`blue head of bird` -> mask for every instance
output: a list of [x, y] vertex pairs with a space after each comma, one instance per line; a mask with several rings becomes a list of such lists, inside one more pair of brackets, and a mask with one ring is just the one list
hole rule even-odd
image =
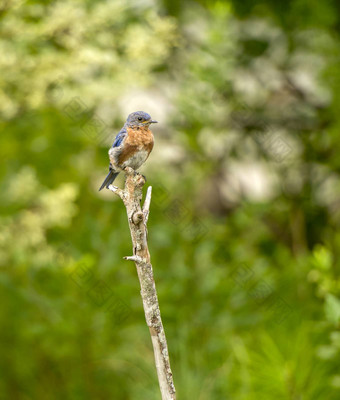
[[147, 126], [147, 127], [151, 124], [156, 123], [159, 121], [152, 120], [151, 116], [147, 113], [143, 111], [137, 111], [130, 114], [129, 115], [127, 119], [126, 124], [131, 127], [140, 126]]

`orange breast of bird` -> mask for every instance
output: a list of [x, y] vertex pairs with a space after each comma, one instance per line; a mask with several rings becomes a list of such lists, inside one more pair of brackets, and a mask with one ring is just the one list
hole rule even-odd
[[148, 127], [137, 127], [133, 128], [127, 128], [127, 136], [124, 142], [124, 148], [119, 157], [119, 164], [123, 163], [131, 157], [137, 152], [142, 151], [146, 152], [148, 155], [152, 151], [154, 144], [154, 139], [153, 135], [151, 131]]

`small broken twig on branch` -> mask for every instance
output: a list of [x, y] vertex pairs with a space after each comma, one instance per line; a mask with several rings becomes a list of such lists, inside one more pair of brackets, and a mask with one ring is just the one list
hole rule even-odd
[[125, 168], [126, 176], [125, 189], [123, 190], [111, 185], [110, 184], [109, 189], [121, 198], [126, 208], [130, 230], [133, 246], [133, 255], [123, 258], [135, 262], [136, 267], [141, 289], [141, 293], [146, 321], [150, 331], [153, 346], [158, 379], [162, 396], [162, 400], [176, 400], [176, 394], [171, 369], [166, 338], [161, 318], [160, 311], [156, 289], [147, 241], [147, 224], [151, 199], [151, 187], [148, 188], [143, 208], [141, 207], [142, 191], [146, 179], [141, 175], [135, 172], [130, 168]]

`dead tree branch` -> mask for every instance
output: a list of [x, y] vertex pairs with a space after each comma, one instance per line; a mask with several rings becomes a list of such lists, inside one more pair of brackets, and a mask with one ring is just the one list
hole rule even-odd
[[145, 201], [143, 207], [141, 207], [142, 191], [145, 181], [144, 177], [129, 168], [126, 171], [126, 179], [124, 191], [114, 186], [110, 185], [109, 189], [121, 198], [126, 208], [133, 246], [133, 255], [123, 258], [135, 262], [136, 267], [141, 289], [141, 295], [145, 314], [146, 322], [150, 331], [153, 346], [158, 379], [162, 396], [162, 400], [175, 400], [176, 396], [171, 369], [166, 338], [161, 318], [159, 305], [147, 241], [147, 224], [151, 199], [151, 187], [148, 188]]

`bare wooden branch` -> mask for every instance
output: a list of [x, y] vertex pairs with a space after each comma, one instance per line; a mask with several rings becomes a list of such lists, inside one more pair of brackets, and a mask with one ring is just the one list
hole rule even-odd
[[152, 188], [150, 185], [147, 190], [147, 192], [143, 207], [144, 219], [146, 225], [149, 217], [149, 211], [151, 202]]
[[129, 168], [125, 170], [126, 176], [125, 189], [121, 190], [114, 186], [110, 185], [109, 189], [121, 198], [126, 208], [133, 247], [133, 256], [123, 257], [127, 260], [134, 261], [136, 266], [138, 276], [141, 288], [141, 295], [145, 314], [146, 322], [150, 331], [154, 352], [156, 368], [162, 397], [162, 400], [176, 400], [176, 394], [171, 369], [166, 338], [162, 322], [156, 289], [147, 241], [147, 229], [146, 225], [148, 220], [151, 201], [151, 197], [152, 187], [148, 188], [143, 208], [141, 208], [142, 190], [145, 183], [144, 177]]
[[138, 256], [124, 256], [126, 257], [122, 257], [126, 260], [132, 261], [140, 263], [146, 262], [147, 261], [142, 258]]
[[123, 199], [125, 193], [123, 193], [125, 192], [116, 186], [110, 185], [109, 186], [109, 190], [110, 190], [117, 195], [122, 199]]

